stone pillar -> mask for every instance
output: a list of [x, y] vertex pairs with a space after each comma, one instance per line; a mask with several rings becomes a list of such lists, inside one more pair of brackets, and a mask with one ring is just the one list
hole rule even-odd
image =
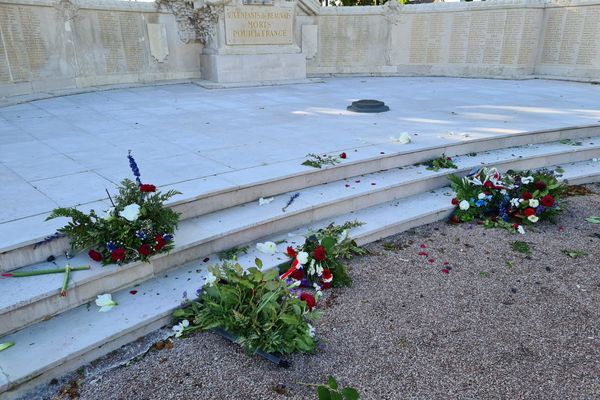
[[234, 0], [214, 2], [199, 0], [194, 3], [197, 13], [206, 23], [202, 33], [205, 44], [201, 55], [202, 77], [206, 80], [219, 83], [270, 83], [280, 81], [306, 79], [306, 59], [294, 38], [294, 27], [296, 12], [296, 1], [272, 0], [254, 0]]

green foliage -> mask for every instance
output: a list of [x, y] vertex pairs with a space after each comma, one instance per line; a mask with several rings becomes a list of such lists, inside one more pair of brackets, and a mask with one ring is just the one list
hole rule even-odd
[[530, 250], [529, 245], [525, 242], [517, 240], [513, 242], [511, 246], [513, 250], [524, 254], [529, 254]]
[[581, 251], [571, 250], [562, 250], [563, 254], [564, 254], [574, 259], [579, 257], [587, 255], [587, 253]]
[[220, 260], [229, 260], [236, 261], [239, 255], [242, 254], [247, 254], [249, 247], [250, 246], [245, 246], [241, 247], [235, 247], [219, 253], [219, 256]]
[[[104, 265], [116, 262], [111, 257], [112, 252], [107, 248], [107, 243], [112, 242], [116, 247], [125, 249], [125, 257], [118, 263], [125, 263], [138, 260], [147, 261], [151, 255], [168, 251], [173, 248], [173, 241], [169, 240], [163, 245], [157, 247], [157, 236], [173, 235], [177, 226], [179, 215], [171, 209], [163, 207], [164, 202], [180, 192], [171, 190], [163, 194], [159, 192], [149, 193], [143, 193], [135, 182], [125, 179], [119, 188], [119, 193], [114, 199], [115, 207], [107, 211], [107, 215], [103, 217], [98, 216], [95, 209], [86, 214], [74, 208], [56, 208], [46, 220], [61, 217], [66, 217], [72, 220], [65, 226], [57, 230], [67, 235], [71, 240], [71, 247], [76, 250], [83, 250], [89, 248], [99, 251], [102, 255], [102, 261]], [[128, 206], [136, 203], [141, 207], [137, 220], [130, 221], [118, 215]], [[141, 245], [148, 245], [151, 253], [146, 255], [139, 252]]]
[[220, 267], [210, 266], [209, 270], [217, 278], [211, 286], [205, 285], [199, 298], [183, 308], [176, 311], [173, 316], [177, 321], [188, 320], [190, 324], [186, 331], [215, 329], [220, 328], [236, 336], [239, 344], [251, 355], [260, 350], [267, 353], [287, 354], [297, 352], [312, 352], [316, 346], [316, 340], [311, 334], [309, 322], [316, 320], [319, 316], [316, 311], [310, 311], [306, 303], [292, 295], [286, 283], [279, 279], [278, 271], [274, 269], [263, 272], [258, 267], [252, 267], [245, 271], [239, 264], [225, 263]]
[[563, 139], [559, 141], [559, 143], [567, 145], [580, 146], [582, 145], [582, 143], [581, 141], [577, 141], [570, 139]]
[[441, 169], [458, 169], [457, 165], [453, 161], [451, 157], [447, 157], [444, 153], [441, 156], [435, 159], [426, 162], [423, 164], [427, 165], [427, 170], [432, 170], [437, 172]]
[[337, 382], [333, 376], [329, 376], [328, 381], [326, 385], [316, 385], [318, 398], [320, 400], [357, 400], [360, 398], [357, 390], [351, 387], [347, 387], [340, 389]]
[[323, 165], [335, 165], [341, 162], [339, 158], [335, 156], [325, 155], [321, 156], [316, 154], [311, 153], [305, 156], [309, 158], [301, 164], [307, 166], [318, 168], [322, 168]]
[[600, 216], [590, 216], [585, 219], [587, 222], [595, 224], [600, 224]]

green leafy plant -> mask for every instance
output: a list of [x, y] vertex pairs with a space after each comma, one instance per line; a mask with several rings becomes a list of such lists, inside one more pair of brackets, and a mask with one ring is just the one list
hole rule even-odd
[[309, 385], [311, 386], [315, 386], [317, 390], [317, 395], [319, 400], [358, 400], [360, 397], [358, 391], [354, 388], [350, 387], [340, 388], [335, 378], [332, 375], [328, 376], [327, 384], [315, 385]]
[[452, 158], [442, 154], [441, 156], [435, 159], [426, 162], [423, 164], [427, 165], [427, 170], [432, 170], [436, 172], [442, 169], [458, 169], [457, 165], [453, 162]]
[[559, 143], [567, 145], [580, 146], [582, 145], [582, 143], [581, 141], [577, 141], [570, 139], [563, 139], [559, 141]]
[[72, 249], [81, 250], [92, 247], [88, 254], [94, 260], [105, 264], [117, 263], [121, 264], [139, 260], [146, 261], [154, 254], [166, 252], [173, 248], [173, 236], [180, 216], [172, 210], [164, 206], [165, 201], [180, 193], [174, 190], [170, 190], [163, 194], [157, 191], [154, 185], [142, 184], [139, 178], [139, 171], [133, 157], [129, 154], [130, 164], [137, 182], [127, 179], [123, 180], [114, 199], [112, 208], [106, 211], [106, 216], [99, 216], [94, 209], [86, 214], [74, 208], [56, 208], [46, 220], [61, 217], [66, 217], [72, 220], [57, 231], [66, 235], [71, 239]]
[[587, 222], [595, 224], [600, 224], [600, 216], [590, 216], [585, 219]]
[[335, 165], [341, 162], [340, 158], [336, 156], [326, 155], [321, 156], [316, 154], [311, 153], [305, 156], [309, 158], [301, 164], [307, 166], [318, 168], [322, 168], [323, 165]]
[[184, 325], [184, 331], [222, 329], [236, 336], [238, 342], [250, 355], [260, 351], [275, 354], [287, 354], [297, 352], [312, 352], [317, 345], [311, 323], [319, 317], [319, 313], [311, 309], [310, 300], [301, 300], [290, 292], [290, 286], [279, 278], [278, 270], [272, 269], [264, 272], [260, 270], [262, 263], [257, 259], [257, 267], [252, 267], [245, 271], [239, 264], [225, 263], [221, 266], [209, 266], [212, 275], [209, 284], [204, 286], [199, 298], [182, 308], [175, 311], [173, 315], [178, 323], [189, 322]]
[[239, 255], [243, 254], [247, 254], [249, 247], [250, 246], [244, 246], [242, 247], [235, 247], [219, 253], [219, 256], [220, 260], [230, 260], [235, 261], [237, 260]]
[[511, 246], [513, 250], [524, 254], [529, 254], [530, 250], [529, 245], [525, 242], [517, 240], [513, 242]]
[[563, 254], [564, 254], [574, 259], [579, 257], [587, 255], [587, 253], [581, 251], [571, 250], [562, 250]]

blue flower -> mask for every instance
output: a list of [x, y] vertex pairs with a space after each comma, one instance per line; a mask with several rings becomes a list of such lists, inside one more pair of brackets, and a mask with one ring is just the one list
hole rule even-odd
[[110, 241], [106, 243], [106, 247], [109, 252], [112, 252], [117, 249], [117, 245], [112, 241]]
[[481, 207], [485, 205], [487, 203], [483, 200], [481, 199], [477, 201], [476, 204], [477, 207]]
[[135, 233], [135, 235], [136, 237], [141, 239], [144, 240], [147, 238], [147, 234], [145, 232], [137, 230]]
[[140, 174], [139, 169], [135, 160], [131, 154], [131, 150], [129, 150], [128, 155], [129, 162], [132, 172], [136, 179], [136, 182], [140, 185], [141, 185]]
[[164, 234], [163, 237], [164, 240], [167, 241], [171, 241], [173, 239], [173, 235], [169, 234]]

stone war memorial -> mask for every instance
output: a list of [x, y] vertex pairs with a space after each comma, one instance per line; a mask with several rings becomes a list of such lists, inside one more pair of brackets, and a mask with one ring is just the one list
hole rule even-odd
[[600, 396], [600, 268], [600, 0], [501, 0], [423, 3], [290, 0], [0, 0], [0, 400], [25, 399], [459, 399], [594, 399]]

